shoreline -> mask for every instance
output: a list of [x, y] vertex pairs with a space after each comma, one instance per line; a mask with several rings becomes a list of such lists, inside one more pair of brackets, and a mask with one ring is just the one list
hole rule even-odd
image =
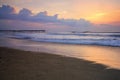
[[[108, 47], [119, 47], [120, 49], [120, 46], [107, 45], [97, 44], [84, 44], [80, 43], [82, 44], [78, 43], [71, 43], [59, 42], [53, 42], [41, 41], [37, 41], [26, 39], [20, 39], [22, 40], [26, 40], [34, 42], [46, 43], [59, 44], [74, 45], [78, 45], [89, 46], [95, 46]], [[17, 39], [17, 38], [11, 38], [13, 39]], [[18, 39], [19, 40], [19, 37]]]
[[88, 45], [83, 45], [65, 44], [53, 43], [37, 42], [29, 40], [23, 40], [17, 39], [5, 38], [1, 39], [1, 37], [0, 40], [1, 40], [0, 45], [4, 47], [8, 47], [10, 48], [23, 50], [27, 51], [38, 52], [43, 52], [52, 54], [65, 56], [70, 57], [79, 58], [77, 59], [82, 59], [95, 62], [96, 63], [98, 63], [108, 66], [108, 68], [115, 68], [120, 69], [120, 67], [119, 58], [120, 54], [117, 54], [120, 52], [120, 48], [118, 47], [104, 46]]
[[79, 79], [84, 80], [119, 80], [120, 78], [120, 70], [114, 69], [106, 69], [107, 67], [101, 64], [95, 64], [91, 61], [69, 57], [61, 56], [59, 55], [46, 53], [38, 52], [25, 51], [21, 50], [8, 48], [2, 47], [0, 47], [0, 55], [1, 53], [0, 62], [0, 68], [1, 66], [0, 72], [2, 80], [81, 80]]

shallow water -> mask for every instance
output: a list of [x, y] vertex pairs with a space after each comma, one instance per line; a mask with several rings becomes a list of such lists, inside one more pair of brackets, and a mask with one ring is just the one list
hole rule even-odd
[[30, 33], [32, 32], [28, 33], [24, 33], [20, 32], [19, 33], [15, 33], [9, 36], [9, 37], [21, 39], [25, 39], [34, 41], [45, 42], [54, 42], [59, 43], [74, 44], [81, 44], [96, 45], [111, 46], [119, 46], [120, 48], [120, 33]]
[[115, 47], [101, 46], [85, 45], [81, 45], [65, 44], [49, 43], [36, 42], [28, 40], [17, 39], [5, 38], [1, 38], [0, 41], [0, 46], [4, 46], [13, 48], [25, 50], [30, 51], [45, 52], [55, 54], [61, 55], [65, 56], [74, 57], [87, 60], [92, 61], [94, 61], [96, 63], [100, 63], [105, 65], [109, 67], [107, 68], [115, 68], [120, 69], [120, 47]]

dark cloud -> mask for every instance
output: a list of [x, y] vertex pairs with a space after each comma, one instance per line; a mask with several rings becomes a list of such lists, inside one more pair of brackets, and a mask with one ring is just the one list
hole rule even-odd
[[14, 14], [15, 10], [14, 8], [9, 6], [10, 5], [2, 5], [2, 7], [0, 7], [0, 14]]
[[26, 16], [31, 16], [32, 14], [33, 13], [29, 10], [25, 8], [21, 9], [23, 10], [20, 10], [18, 15], [23, 16], [23, 17]]
[[16, 19], [21, 20], [30, 21], [32, 18], [32, 13], [29, 9], [23, 8], [24, 9], [20, 10], [16, 17]]
[[15, 13], [15, 9], [12, 7], [8, 5], [2, 5], [4, 6], [0, 7], [0, 19], [4, 19], [17, 20], [29, 21], [36, 22], [51, 23], [55, 23], [59, 24], [64, 25], [75, 27], [82, 27], [91, 26], [92, 24], [88, 21], [87, 21], [84, 19], [77, 20], [73, 19], [58, 19], [58, 14], [52, 15], [54, 16], [49, 16], [47, 13], [47, 11], [41, 12], [37, 13], [39, 14], [33, 15], [32, 12], [28, 9], [24, 8], [21, 10], [20, 10], [18, 14]]
[[8, 5], [2, 5], [2, 7], [0, 7], [0, 19], [13, 19], [13, 18], [15, 15], [15, 9], [12, 7]]
[[41, 12], [35, 15], [34, 15], [32, 20], [34, 21], [43, 22], [58, 22], [58, 14], [56, 14], [52, 16], [48, 16], [47, 11], [43, 11], [45, 12]]

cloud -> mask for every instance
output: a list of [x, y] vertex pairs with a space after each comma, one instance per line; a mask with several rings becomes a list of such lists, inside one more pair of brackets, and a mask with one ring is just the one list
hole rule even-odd
[[87, 27], [92, 26], [92, 23], [84, 19], [74, 20], [76, 19], [63, 19], [59, 21], [62, 23], [62, 24], [74, 27]]
[[33, 21], [42, 22], [58, 22], [58, 14], [56, 14], [52, 16], [48, 16], [47, 11], [43, 11], [45, 12], [39, 12], [38, 14], [34, 15], [32, 19]]
[[0, 19], [13, 19], [13, 18], [15, 15], [15, 9], [12, 7], [8, 5], [2, 5], [2, 7], [0, 7]]
[[3, 14], [13, 14], [15, 10], [14, 9], [14, 8], [8, 5], [2, 5], [2, 7], [0, 7], [0, 13]]
[[23, 8], [24, 9], [20, 10], [18, 14], [15, 15], [17, 15], [16, 18], [16, 19], [21, 20], [30, 21], [32, 18], [32, 13], [29, 9]]
[[23, 10], [20, 10], [18, 15], [23, 16], [23, 17], [26, 16], [31, 16], [32, 14], [33, 13], [29, 10], [25, 8], [21, 9]]
[[0, 19], [3, 19], [16, 20], [29, 21], [41, 23], [52, 23], [64, 25], [68, 26], [77, 27], [86, 27], [87, 25], [87, 27], [92, 25], [90, 22], [84, 19], [77, 20], [73, 19], [58, 19], [58, 14], [52, 15], [54, 16], [49, 16], [47, 12], [48, 11], [40, 12], [37, 14], [33, 15], [32, 13], [33, 12], [28, 9], [24, 8], [21, 10], [20, 10], [18, 14], [16, 12], [15, 14], [15, 9], [12, 7], [8, 5], [2, 5], [4, 6], [0, 7]]

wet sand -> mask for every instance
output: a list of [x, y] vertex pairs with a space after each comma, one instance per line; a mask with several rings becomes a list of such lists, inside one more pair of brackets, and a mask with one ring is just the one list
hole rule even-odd
[[93, 62], [80, 59], [79, 59], [68, 57], [52, 54], [37, 52], [24, 51], [20, 50], [7, 48], [1, 47], [0, 48], [0, 80], [120, 80], [120, 70], [114, 69], [106, 69], [106, 66], [99, 64], [94, 64]]
[[8, 47], [12, 48], [19, 49], [27, 51], [42, 52], [53, 54], [61, 55], [65, 56], [72, 57], [76, 58], [81, 59], [92, 61], [94, 61], [94, 63], [98, 63], [103, 64], [107, 66], [107, 68], [115, 68], [120, 70], [120, 56], [119, 51], [120, 53], [120, 47], [103, 46], [89, 45], [82, 45], [66, 44], [50, 43], [40, 42], [36, 42], [28, 40], [19, 39], [5, 38], [0, 38], [0, 46]]

